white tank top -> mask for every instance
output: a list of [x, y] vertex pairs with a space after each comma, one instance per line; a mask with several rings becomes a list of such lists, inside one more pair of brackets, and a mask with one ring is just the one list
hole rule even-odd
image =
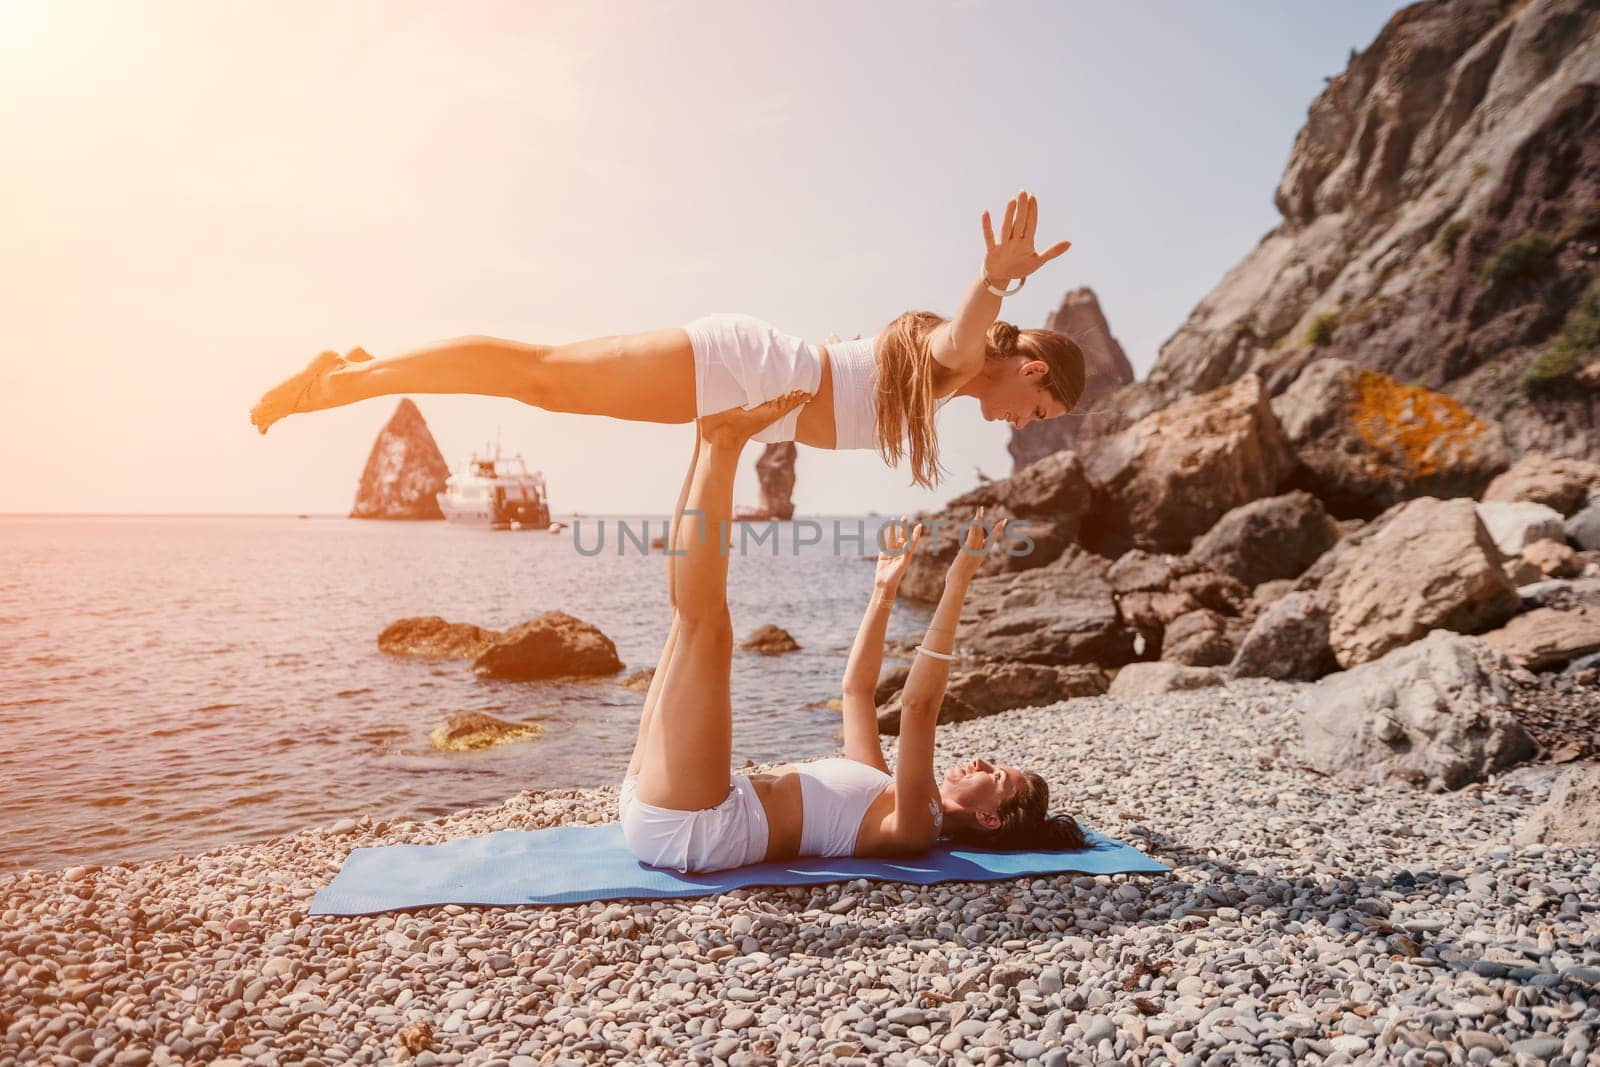
[[[877, 449], [877, 412], [879, 367], [875, 352], [875, 336], [856, 340], [826, 343], [825, 347], [832, 376], [836, 449]], [[940, 408], [951, 399], [952, 394], [939, 399], [937, 403]]]

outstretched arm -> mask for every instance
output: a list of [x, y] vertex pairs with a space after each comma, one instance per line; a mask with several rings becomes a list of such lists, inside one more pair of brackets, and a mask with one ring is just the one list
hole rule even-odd
[[969, 378], [981, 368], [986, 348], [986, 333], [999, 316], [1002, 299], [987, 287], [1008, 288], [1014, 279], [1027, 277], [1044, 264], [1063, 254], [1070, 247], [1071, 241], [1059, 242], [1040, 254], [1033, 249], [1038, 212], [1036, 198], [1023, 190], [1007, 204], [998, 241], [995, 235], [988, 210], [983, 213], [982, 220], [986, 251], [983, 271], [970, 285], [955, 317], [933, 333], [931, 348], [933, 360], [957, 374], [958, 380]]
[[878, 560], [873, 592], [849, 655], [842, 686], [844, 756], [872, 765], [888, 774], [879, 735], [875, 693], [881, 670], [886, 629], [897, 590], [922, 535], [922, 525], [918, 524], [908, 532], [909, 521], [904, 516], [898, 522], [887, 525], [880, 534], [882, 551]]
[[980, 509], [967, 533], [963, 549], [957, 553], [947, 575], [945, 588], [902, 692], [901, 728], [895, 769], [897, 818], [905, 819], [900, 832], [914, 837], [918, 828], [931, 831], [930, 803], [938, 804], [939, 788], [934, 772], [933, 759], [935, 733], [949, 675], [948, 656], [952, 653], [957, 625], [970, 581], [990, 544], [1000, 540], [1007, 520], [997, 523], [992, 537], [986, 537], [981, 522], [984, 514]]

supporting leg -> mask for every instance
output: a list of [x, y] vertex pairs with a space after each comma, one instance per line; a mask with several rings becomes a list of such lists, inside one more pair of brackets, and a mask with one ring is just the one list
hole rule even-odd
[[724, 539], [732, 514], [732, 495], [738, 460], [749, 437], [808, 399], [799, 392], [746, 411], [738, 409], [700, 420], [700, 443], [683, 508], [675, 516], [684, 556], [671, 557], [677, 598], [673, 630], [652, 687], [655, 699], [638, 766], [637, 798], [644, 803], [680, 810], [696, 810], [721, 804], [728, 792], [732, 734], [730, 679], [733, 638], [726, 597], [728, 562]]

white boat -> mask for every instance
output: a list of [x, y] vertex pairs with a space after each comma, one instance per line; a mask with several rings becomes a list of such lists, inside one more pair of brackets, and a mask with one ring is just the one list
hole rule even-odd
[[496, 529], [548, 529], [551, 524], [546, 487], [542, 474], [529, 471], [520, 453], [504, 457], [497, 443], [491, 455], [483, 456], [475, 451], [466, 465], [449, 476], [444, 492], [437, 494], [437, 500], [446, 520], [455, 523], [486, 526]]

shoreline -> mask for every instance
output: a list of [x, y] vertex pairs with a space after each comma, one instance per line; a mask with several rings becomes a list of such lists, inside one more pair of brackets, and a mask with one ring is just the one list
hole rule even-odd
[[984, 753], [1039, 770], [1052, 785], [1052, 805], [1175, 866], [1172, 875], [1057, 876], [923, 887], [861, 880], [811, 887], [751, 888], [704, 898], [511, 908], [444, 906], [365, 917], [306, 917], [307, 905], [353, 847], [614, 819], [617, 789], [525, 791], [498, 804], [419, 822], [348, 820], [263, 842], [137, 864], [0, 875], [0, 1063], [61, 1054], [81, 1063], [392, 1063], [401, 1033], [431, 1032], [413, 1063], [556, 1064], [638, 1059], [661, 1062], [1079, 1063], [1130, 1055], [1139, 1063], [1200, 1062], [1217, 1051], [1336, 1064], [1381, 1054], [1416, 1063], [1429, 1048], [1474, 1062], [1540, 1052], [1578, 1062], [1600, 1043], [1600, 849], [1509, 844], [1553, 777], [1549, 765], [1529, 765], [1451, 794], [1345, 784], [1298, 767], [1291, 684], [1253, 682], [1150, 698], [1089, 697], [940, 728], [938, 762]]

